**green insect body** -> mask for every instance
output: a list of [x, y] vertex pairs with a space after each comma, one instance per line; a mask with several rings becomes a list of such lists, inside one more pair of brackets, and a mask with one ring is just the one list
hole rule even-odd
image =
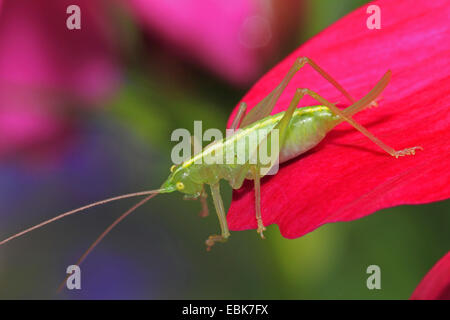
[[[217, 183], [222, 179], [227, 180], [233, 189], [238, 189], [242, 186], [243, 180], [249, 176], [244, 167], [248, 164], [229, 164], [224, 162], [208, 164], [203, 161], [199, 164], [194, 163], [200, 158], [205, 159], [214, 152], [220, 152], [224, 155], [231, 153], [230, 148], [234, 148], [239, 142], [238, 140], [248, 140], [248, 136], [258, 129], [267, 132], [271, 132], [285, 114], [285, 111], [274, 115], [266, 117], [253, 123], [242, 129], [238, 133], [214, 143], [175, 168], [161, 188], [162, 192], [171, 192], [176, 190], [194, 197], [200, 196], [204, 184], [212, 185]], [[279, 151], [279, 161], [282, 163], [299, 155], [309, 150], [318, 144], [325, 136], [339, 121], [339, 117], [332, 113], [327, 106], [314, 106], [295, 109], [286, 131], [286, 136], [283, 144]], [[245, 153], [245, 159], [249, 158], [252, 151], [246, 143]]]
[[[347, 122], [391, 156], [397, 158], [401, 156], [412, 155], [421, 147], [408, 148], [398, 151], [387, 145], [354, 120], [352, 116], [361, 110], [374, 104], [376, 99], [387, 85], [391, 74], [389, 70], [367, 95], [357, 101], [335, 80], [312, 60], [305, 57], [297, 59], [279, 85], [245, 115], [246, 104], [242, 103], [234, 120], [231, 129], [238, 129], [240, 123], [243, 129], [224, 139], [213, 143], [199, 153], [178, 166], [174, 166], [171, 174], [159, 189], [128, 194], [107, 199], [64, 213], [18, 233], [0, 242], [1, 246], [11, 240], [59, 219], [95, 206], [121, 199], [145, 195], [148, 196], [116, 219], [97, 239], [76, 263], [79, 266], [86, 257], [114, 226], [136, 209], [158, 194], [179, 191], [185, 194], [189, 198], [198, 198], [202, 205], [202, 216], [206, 216], [208, 211], [206, 199], [207, 195], [203, 185], [210, 185], [214, 206], [219, 219], [221, 234], [210, 236], [206, 241], [207, 249], [211, 248], [215, 243], [227, 240], [230, 235], [228, 228], [224, 206], [220, 195], [219, 182], [222, 178], [227, 180], [234, 189], [239, 188], [245, 179], [250, 179], [254, 181], [255, 201], [255, 219], [258, 225], [257, 232], [263, 237], [264, 225], [260, 207], [261, 197], [260, 192], [262, 175], [259, 170], [259, 162], [253, 163], [246, 161], [240, 163], [196, 163], [195, 159], [202, 159], [216, 153], [222, 154], [226, 158], [234, 149], [235, 142], [247, 139], [256, 130], [264, 129], [268, 135], [274, 132], [279, 132], [279, 161], [283, 162], [296, 157], [317, 145], [330, 130], [343, 121]], [[305, 64], [309, 65], [338, 90], [350, 101], [351, 105], [342, 111], [332, 103], [309, 89], [297, 89], [286, 111], [274, 115], [270, 115], [281, 94], [292, 78]], [[300, 101], [306, 94], [318, 101], [320, 105], [311, 107], [297, 108]], [[246, 147], [244, 160], [248, 159], [260, 146]]]

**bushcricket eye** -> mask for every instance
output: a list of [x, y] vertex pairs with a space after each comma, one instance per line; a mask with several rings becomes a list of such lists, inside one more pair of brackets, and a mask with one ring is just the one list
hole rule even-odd
[[184, 184], [181, 182], [177, 182], [176, 184], [176, 188], [179, 190], [183, 190], [184, 188]]

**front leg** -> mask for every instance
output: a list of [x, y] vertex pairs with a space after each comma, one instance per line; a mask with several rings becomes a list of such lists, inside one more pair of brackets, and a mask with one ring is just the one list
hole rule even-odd
[[201, 206], [202, 208], [199, 214], [199, 216], [203, 218], [208, 216], [209, 215], [209, 211], [207, 201], [207, 193], [203, 188], [200, 194], [201, 195], [195, 195], [193, 196], [189, 195], [185, 195], [183, 198], [183, 200], [200, 200]]
[[199, 216], [203, 218], [208, 216], [209, 214], [208, 206], [207, 201], [207, 192], [203, 189], [201, 193], [199, 198], [202, 208], [201, 213], [200, 211]]
[[217, 183], [210, 185], [214, 204], [219, 220], [221, 231], [221, 235], [211, 235], [205, 242], [207, 246], [207, 251], [210, 251], [212, 246], [217, 242], [225, 242], [229, 238], [230, 234], [227, 223], [225, 211], [220, 193], [220, 187], [218, 181]]

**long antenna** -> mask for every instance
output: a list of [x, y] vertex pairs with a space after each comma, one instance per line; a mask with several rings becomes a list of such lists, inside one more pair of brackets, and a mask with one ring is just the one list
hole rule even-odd
[[[138, 208], [157, 195], [157, 193], [155, 193], [148, 196], [132, 207], [120, 216], [106, 229], [100, 235], [90, 246], [83, 254], [79, 259], [76, 264], [78, 266], [82, 265], [81, 264], [86, 258], [89, 254], [101, 241], [114, 227], [130, 214]], [[61, 291], [68, 278], [71, 275], [67, 275], [65, 279], [63, 281], [58, 288], [58, 293]]]
[[154, 196], [162, 190], [151, 190], [149, 191], [144, 191], [135, 193], [127, 194], [103, 200], [93, 203], [87, 205], [74, 210], [69, 211], [50, 219], [36, 225], [13, 235], [4, 240], [0, 242], [0, 246], [16, 238], [26, 234], [34, 230], [42, 227], [52, 222], [56, 221], [65, 217], [84, 210], [100, 205], [110, 202], [122, 199], [146, 195], [150, 195]]

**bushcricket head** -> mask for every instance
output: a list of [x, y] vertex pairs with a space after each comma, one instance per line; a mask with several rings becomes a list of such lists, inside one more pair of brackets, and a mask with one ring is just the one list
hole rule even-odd
[[203, 186], [193, 181], [192, 180], [189, 174], [188, 169], [181, 167], [183, 166], [177, 166], [173, 165], [171, 169], [171, 173], [167, 179], [161, 187], [161, 193], [170, 193], [168, 192], [178, 191], [188, 195], [199, 196], [202, 190]]

